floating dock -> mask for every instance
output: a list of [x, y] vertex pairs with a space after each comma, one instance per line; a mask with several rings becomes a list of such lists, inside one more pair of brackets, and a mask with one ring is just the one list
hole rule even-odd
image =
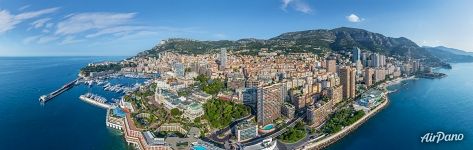
[[39, 101], [42, 103], [44, 103], [50, 100], [64, 92], [72, 88], [76, 84], [79, 79], [81, 79], [80, 77], [64, 85], [60, 88], [56, 90], [49, 94], [40, 96]]

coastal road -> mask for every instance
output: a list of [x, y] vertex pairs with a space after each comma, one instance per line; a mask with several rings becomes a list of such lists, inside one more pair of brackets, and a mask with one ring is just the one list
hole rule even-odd
[[[314, 134], [310, 134], [305, 137], [297, 142], [295, 143], [285, 143], [278, 141], [279, 145], [278, 143], [278, 148], [281, 150], [286, 150], [284, 149], [291, 150], [292, 150], [302, 146], [309, 142], [313, 141], [314, 140], [320, 136], [321, 135], [316, 133]], [[308, 130], [307, 132], [309, 132]]]
[[354, 130], [355, 130], [362, 124], [366, 121], [384, 108], [388, 105], [389, 101], [387, 98], [385, 101], [367, 114], [352, 124], [348, 126], [347, 126], [340, 131], [327, 137], [315, 142], [309, 142], [305, 145], [302, 147], [310, 149], [314, 148], [318, 149], [323, 148], [333, 143], [342, 138], [349, 133]]
[[215, 142], [219, 143], [223, 143], [229, 140], [231, 136], [230, 134], [225, 136], [226, 137], [219, 138], [218, 135], [229, 132], [233, 127], [242, 122], [249, 119], [253, 118], [254, 116], [250, 114], [250, 115], [244, 117], [236, 120], [231, 123], [230, 124], [230, 125], [224, 128], [214, 132], [210, 135], [206, 137], [209, 137], [207, 138]]
[[241, 145], [244, 146], [253, 145], [258, 143], [265, 139], [269, 138], [273, 138], [273, 139], [279, 136], [288, 130], [288, 128], [294, 127], [295, 126], [297, 122], [302, 121], [303, 117], [304, 119], [306, 115], [306, 113], [304, 113], [299, 115], [297, 116], [299, 117], [292, 119], [288, 125], [287, 123], [287, 126], [281, 129], [282, 128], [279, 128], [272, 132], [261, 136], [257, 138], [252, 139], [248, 141], [242, 142]]

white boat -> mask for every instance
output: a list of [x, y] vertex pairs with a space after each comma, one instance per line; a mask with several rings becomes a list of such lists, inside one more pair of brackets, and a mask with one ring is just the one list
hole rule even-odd
[[112, 105], [106, 103], [107, 101], [106, 99], [100, 96], [90, 93], [87, 93], [85, 94], [80, 96], [79, 98], [84, 101], [91, 104], [98, 106], [102, 108], [108, 109], [112, 108]]

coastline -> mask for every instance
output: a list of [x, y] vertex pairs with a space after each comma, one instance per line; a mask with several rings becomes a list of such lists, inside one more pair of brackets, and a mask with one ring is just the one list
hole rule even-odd
[[[387, 91], [387, 92], [385, 96], [385, 101], [378, 106], [373, 110], [372, 110], [367, 114], [358, 120], [354, 123], [344, 128], [340, 131], [336, 133], [322, 139], [314, 142], [308, 143], [304, 146], [303, 147], [297, 149], [322, 149], [336, 142], [344, 137], [354, 130], [355, 130], [364, 123], [383, 109], [389, 104], [389, 99], [387, 94], [388, 94], [396, 91]], [[385, 82], [380, 85], [379, 86], [384, 89], [387, 89], [387, 87], [395, 85], [402, 83], [402, 81], [413, 80], [418, 79], [414, 76], [410, 76], [408, 77], [400, 77], [390, 81]]]
[[406, 77], [404, 78], [402, 77], [394, 79], [395, 80], [387, 81], [387, 82], [382, 84], [382, 86], [384, 85], [383, 89], [384, 88], [388, 88], [387, 87], [399, 84], [403, 81], [412, 80], [418, 79], [414, 76], [409, 76], [411, 77]]
[[340, 131], [314, 143], [309, 143], [301, 148], [297, 148], [300, 149], [322, 149], [336, 142], [341, 139], [345, 136], [349, 134], [351, 132], [355, 130], [365, 122], [375, 115], [383, 109], [389, 104], [389, 100], [386, 96], [386, 100], [378, 106], [373, 110], [372, 110], [367, 114], [358, 120], [354, 123], [344, 128]]

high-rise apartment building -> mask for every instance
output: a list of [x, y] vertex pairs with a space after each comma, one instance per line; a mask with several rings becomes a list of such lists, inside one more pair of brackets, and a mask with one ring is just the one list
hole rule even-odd
[[263, 126], [271, 123], [281, 115], [281, 108], [283, 104], [285, 96], [287, 94], [285, 86], [287, 84], [281, 83], [278, 83], [263, 87], [259, 87], [257, 90], [257, 120], [258, 124]]
[[218, 67], [222, 70], [224, 70], [226, 68], [227, 62], [227, 49], [225, 48], [221, 48], [219, 56], [220, 66]]
[[358, 63], [356, 62], [360, 61], [361, 57], [361, 51], [358, 47], [354, 47], [352, 51], [352, 62], [354, 63]]
[[175, 74], [180, 77], [184, 77], [185, 73], [185, 69], [183, 64], [178, 62], [174, 63], [173, 69]]
[[352, 68], [348, 66], [346, 66], [340, 69], [340, 74], [341, 82], [343, 90], [343, 97], [347, 99], [348, 98], [354, 98], [356, 94], [355, 87], [356, 89], [356, 69]]
[[368, 87], [372, 85], [373, 83], [373, 78], [374, 70], [371, 68], [367, 68], [366, 70], [365, 68], [364, 77], [364, 81], [366, 86]]

